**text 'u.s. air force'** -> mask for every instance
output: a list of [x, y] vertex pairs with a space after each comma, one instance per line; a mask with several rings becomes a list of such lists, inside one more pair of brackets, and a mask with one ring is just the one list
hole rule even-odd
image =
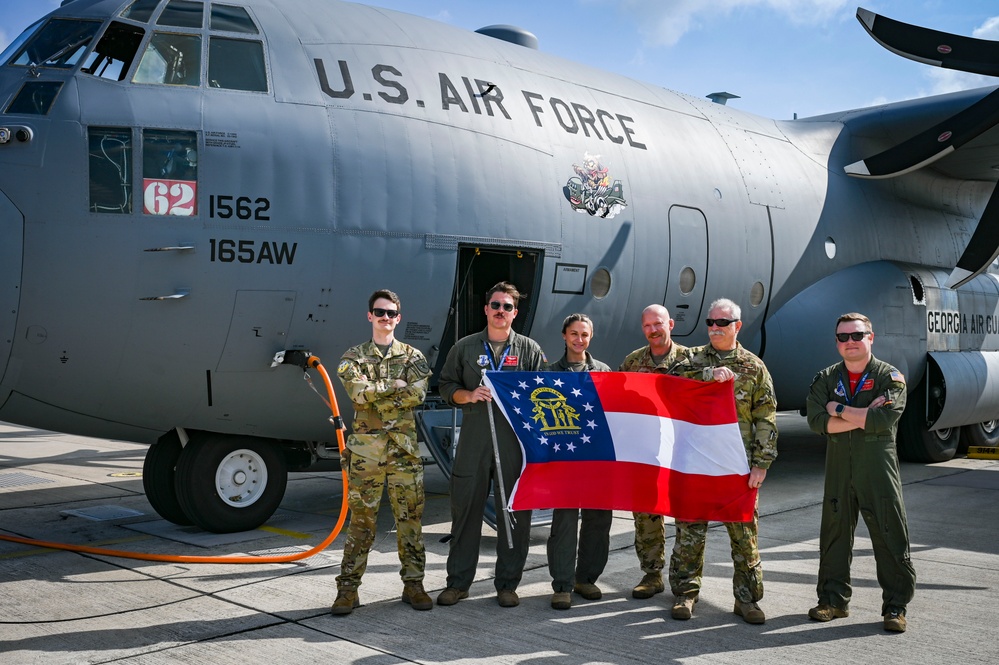
[[[575, 100], [549, 97], [534, 91], [520, 90], [513, 100], [508, 99], [499, 83], [468, 76], [455, 76], [441, 72], [437, 73], [440, 107], [444, 112], [471, 114], [510, 121], [516, 113], [528, 113], [537, 127], [556, 126], [568, 133], [646, 151], [647, 146], [638, 140], [634, 118]], [[359, 94], [364, 101], [374, 102], [376, 97], [383, 103], [402, 105], [412, 102], [419, 108], [426, 108], [426, 102], [422, 99], [413, 100], [409, 90], [403, 82], [405, 78], [401, 70], [392, 65], [377, 64], [370, 68], [371, 81], [375, 84], [373, 92], [360, 91], [361, 85], [356, 83], [350, 64], [342, 59], [337, 61], [337, 71], [330, 74], [322, 58], [315, 58], [314, 63], [320, 87], [326, 96], [335, 100], [347, 100]]]

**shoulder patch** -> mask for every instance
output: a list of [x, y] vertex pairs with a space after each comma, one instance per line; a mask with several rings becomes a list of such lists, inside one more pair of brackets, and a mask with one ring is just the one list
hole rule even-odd
[[905, 379], [902, 373], [899, 370], [895, 369], [890, 373], [891, 380], [902, 383], [906, 383]]
[[349, 368], [350, 364], [349, 360], [343, 359], [339, 364], [337, 370], [337, 374], [342, 374]]

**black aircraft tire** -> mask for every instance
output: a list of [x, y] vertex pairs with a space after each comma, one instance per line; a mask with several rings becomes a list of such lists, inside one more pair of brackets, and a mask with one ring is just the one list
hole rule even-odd
[[192, 521], [204, 530], [217, 533], [230, 533], [255, 529], [270, 518], [282, 500], [287, 484], [287, 464], [281, 450], [267, 440], [212, 434], [206, 434], [191, 441], [184, 449], [177, 466], [176, 489], [181, 506]]
[[153, 509], [164, 519], [178, 525], [185, 526], [193, 524], [180, 505], [175, 488], [175, 471], [182, 449], [179, 437], [174, 429], [160, 437], [158, 441], [149, 447], [144, 459], [142, 477], [145, 495]]
[[963, 452], [967, 452], [968, 446], [973, 446], [994, 447], [999, 446], [999, 419], [985, 422], [963, 426], [961, 447]]
[[899, 422], [897, 442], [900, 459], [911, 462], [928, 463], [948, 461], [954, 457], [960, 443], [962, 428], [956, 427], [932, 431], [927, 430], [925, 418], [926, 408], [925, 386], [921, 383], [909, 395], [905, 410]]

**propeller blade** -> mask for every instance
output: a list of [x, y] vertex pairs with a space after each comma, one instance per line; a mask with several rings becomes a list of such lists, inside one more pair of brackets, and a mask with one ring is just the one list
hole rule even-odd
[[999, 42], [956, 35], [903, 23], [858, 7], [857, 18], [873, 38], [885, 48], [899, 55], [915, 61], [940, 67], [989, 76], [999, 76]]
[[847, 165], [844, 169], [849, 176], [873, 179], [896, 177], [919, 169], [951, 153], [999, 123], [999, 88], [969, 107], [927, 130], [891, 148], [869, 158]]
[[997, 183], [975, 230], [965, 250], [947, 280], [945, 286], [953, 289], [957, 288], [985, 271], [999, 255], [999, 183]]

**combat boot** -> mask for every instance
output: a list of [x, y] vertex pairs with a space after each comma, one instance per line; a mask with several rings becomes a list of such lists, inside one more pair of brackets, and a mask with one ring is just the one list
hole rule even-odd
[[599, 600], [602, 596], [602, 591], [597, 585], [590, 583], [576, 583], [574, 586], [573, 591], [585, 599], [590, 600]]
[[698, 595], [682, 595], [676, 597], [674, 604], [671, 610], [671, 615], [673, 619], [680, 620], [687, 620], [691, 618], [694, 606], [697, 601]]
[[406, 581], [404, 587], [401, 599], [403, 603], [410, 604], [413, 609], [423, 611], [432, 609], [433, 605], [433, 601], [425, 591], [421, 581]]
[[551, 608], [556, 609], [563, 610], [571, 608], [571, 594], [568, 592], [554, 592], [551, 598]]
[[653, 597], [655, 595], [664, 591], [664, 585], [661, 573], [647, 573], [642, 579], [640, 583], [634, 587], [632, 594], [634, 598], [645, 599]]
[[894, 632], [906, 632], [907, 624], [904, 612], [901, 612], [897, 610], [890, 610], [883, 616], [883, 626], [885, 631]]
[[837, 618], [844, 618], [849, 616], [849, 611], [825, 603], [821, 603], [808, 611], [809, 618], [816, 621], [827, 622]]
[[737, 615], [742, 617], [745, 622], [752, 624], [761, 624], [765, 623], [765, 614], [756, 602], [747, 603], [736, 600], [733, 611]]
[[338, 593], [331, 608], [332, 615], [347, 615], [352, 613], [353, 609], [360, 605], [358, 593], [356, 588], [348, 587], [342, 587], [338, 589]]

